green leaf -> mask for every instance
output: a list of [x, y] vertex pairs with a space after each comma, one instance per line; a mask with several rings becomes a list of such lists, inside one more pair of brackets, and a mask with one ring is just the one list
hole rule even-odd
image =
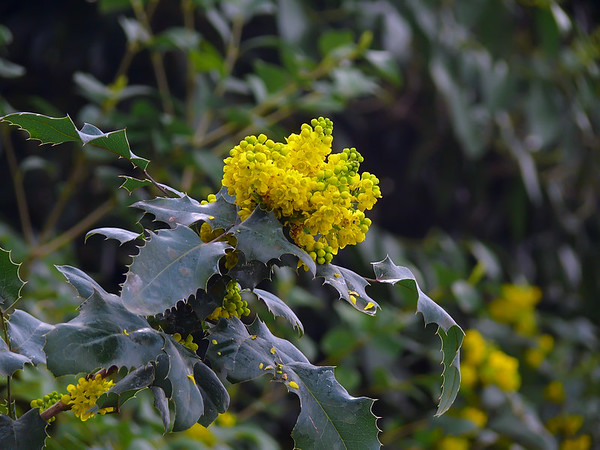
[[154, 406], [157, 410], [162, 420], [165, 432], [168, 431], [169, 426], [170, 422], [170, 412], [168, 403], [168, 399], [166, 395], [164, 390], [160, 387], [156, 386], [152, 386], [151, 388], [154, 398]]
[[68, 283], [72, 285], [77, 291], [80, 298], [85, 299], [89, 298], [96, 290], [101, 296], [110, 295], [94, 280], [88, 275], [79, 269], [71, 266], [63, 265], [65, 266], [55, 266], [65, 277]]
[[301, 449], [310, 449], [323, 448], [356, 450], [379, 449], [381, 445], [378, 439], [377, 417], [371, 411], [374, 400], [366, 397], [353, 398], [335, 379], [333, 367], [318, 367], [305, 363], [290, 363], [284, 367], [291, 369], [290, 378], [298, 384], [298, 389], [292, 388], [288, 382], [287, 387], [289, 391], [295, 393], [300, 398], [301, 410], [298, 420], [292, 432], [296, 448]]
[[25, 283], [21, 279], [19, 275], [19, 268], [21, 264], [15, 264], [12, 260], [10, 254], [12, 252], [0, 248], [0, 307], [3, 312], [19, 300], [21, 296], [21, 290]]
[[120, 187], [125, 189], [131, 194], [136, 190], [143, 187], [150, 187], [154, 185], [150, 180], [146, 179], [142, 180], [135, 178], [127, 176], [120, 176], [125, 180]]
[[290, 74], [279, 65], [270, 64], [260, 60], [257, 60], [254, 64], [254, 69], [259, 78], [263, 81], [264, 85], [269, 93], [274, 93], [282, 89], [290, 81]]
[[26, 363], [32, 363], [29, 357], [10, 351], [10, 350], [7, 344], [4, 340], [0, 338], [0, 376], [12, 376], [17, 370], [21, 370]]
[[354, 46], [355, 40], [353, 33], [349, 30], [330, 30], [320, 35], [318, 43], [319, 49], [323, 57], [326, 56], [335, 51], [337, 52], [345, 47], [347, 50], [351, 50]]
[[330, 264], [317, 265], [317, 277], [324, 277], [324, 284], [329, 284], [337, 290], [341, 297], [356, 309], [368, 315], [375, 315], [378, 308], [380, 308], [379, 304], [366, 293], [365, 287], [370, 284], [364, 278], [348, 269]]
[[121, 245], [127, 242], [129, 242], [143, 236], [143, 233], [138, 233], [118, 228], [106, 227], [94, 229], [88, 232], [85, 237], [85, 242], [91, 236], [98, 234], [103, 236], [107, 239], [114, 239], [119, 241]]
[[175, 405], [175, 420], [172, 431], [181, 431], [189, 428], [197, 422], [208, 425], [221, 413], [226, 411], [229, 405], [229, 396], [226, 390], [213, 371], [203, 364], [196, 354], [175, 342], [172, 338], [168, 337], [165, 344], [165, 351], [169, 358], [169, 371], [166, 379], [171, 388], [167, 390]]
[[29, 410], [15, 421], [5, 415], [0, 415], [0, 441], [4, 450], [43, 449], [47, 435], [45, 430], [48, 423], [40, 417], [39, 408]]
[[284, 254], [291, 254], [299, 258], [310, 270], [313, 275], [316, 273], [316, 264], [309, 255], [305, 251], [288, 241], [284, 235], [282, 226], [272, 211], [267, 212], [257, 207], [251, 215], [245, 220], [231, 229], [231, 234], [235, 231], [234, 235], [237, 239], [237, 244], [236, 248], [243, 253], [247, 261], [257, 260], [266, 265], [270, 260], [280, 260]]
[[270, 292], [259, 289], [254, 289], [252, 292], [265, 303], [270, 312], [275, 316], [284, 318], [289, 322], [303, 334], [304, 332], [304, 327], [299, 319], [290, 307], [282, 300]]
[[[311, 365], [305, 356], [289, 341], [275, 337], [262, 321], [257, 320], [247, 328], [239, 319], [234, 318], [220, 321], [210, 332], [210, 342], [206, 357], [210, 360], [211, 364], [232, 382], [245, 381], [267, 373], [272, 375], [275, 381], [284, 382], [289, 390], [301, 398], [301, 412], [293, 434], [297, 448], [372, 449], [380, 447], [377, 437], [376, 417], [371, 413], [372, 399], [351, 397], [343, 387], [334, 379], [332, 367], [318, 367]], [[290, 386], [291, 381], [297, 384], [297, 388]]]
[[11, 314], [8, 326], [8, 332], [12, 351], [25, 356], [29, 358], [31, 363], [35, 365], [42, 363], [46, 364], [46, 355], [43, 350], [45, 342], [45, 335], [56, 327], [43, 322], [21, 310], [16, 310]]
[[131, 152], [125, 129], [107, 133], [104, 133], [96, 127], [86, 123], [79, 132], [68, 115], [62, 118], [55, 118], [34, 113], [21, 112], [3, 116], [0, 120], [15, 125], [29, 133], [31, 139], [37, 139], [43, 144], [56, 144], [68, 142], [78, 142], [84, 145], [89, 143], [110, 151], [128, 160], [136, 167], [146, 170], [149, 160], [137, 156]]
[[223, 189], [216, 195], [217, 199], [215, 202], [202, 205], [197, 201], [191, 198], [186, 195], [180, 198], [157, 198], [147, 201], [141, 201], [131, 205], [155, 216], [155, 220], [168, 224], [171, 228], [175, 228], [179, 224], [187, 226], [200, 221], [205, 221], [209, 223], [213, 229], [217, 229], [221, 228], [227, 230], [237, 223], [239, 223], [239, 219], [236, 206], [225, 199]]
[[148, 315], [158, 314], [176, 305], [178, 301], [183, 300], [195, 293], [198, 288], [206, 289], [209, 278], [219, 273], [218, 262], [230, 246], [222, 242], [204, 243], [196, 233], [184, 226], [180, 225], [173, 229], [159, 230], [156, 234], [151, 232], [151, 236], [132, 263], [122, 290], [123, 302], [127, 309], [137, 314]]
[[395, 265], [388, 255], [384, 260], [372, 264], [378, 282], [397, 284], [409, 290], [412, 295], [417, 298], [417, 311], [423, 315], [426, 324], [433, 323], [438, 325], [437, 333], [440, 337], [442, 342], [441, 350], [443, 354], [442, 391], [436, 415], [440, 415], [447, 411], [454, 401], [460, 387], [460, 349], [464, 336], [464, 332], [446, 311], [421, 291], [414, 276], [409, 269]]
[[89, 373], [99, 368], [107, 368], [114, 365], [121, 367], [138, 367], [155, 360], [162, 351], [164, 340], [160, 334], [151, 328], [146, 320], [128, 311], [123, 305], [120, 298], [111, 294], [104, 294], [94, 291], [91, 297], [81, 305], [79, 315], [69, 322], [57, 325], [55, 329], [47, 334], [44, 350], [47, 356], [47, 368], [57, 376], [84, 372]]

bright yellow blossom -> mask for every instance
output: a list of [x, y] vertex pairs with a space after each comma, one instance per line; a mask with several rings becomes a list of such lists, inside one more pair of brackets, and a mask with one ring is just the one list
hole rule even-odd
[[[77, 385], [69, 384], [67, 388], [69, 395], [62, 395], [61, 402], [70, 405], [72, 410], [79, 419], [85, 421], [94, 416], [95, 414], [89, 411], [96, 403], [99, 397], [107, 391], [114, 385], [113, 381], [102, 378], [101, 374], [97, 374], [94, 378], [79, 378]], [[113, 407], [99, 409], [98, 413], [103, 414], [114, 411]]]
[[302, 125], [300, 134], [291, 134], [284, 143], [276, 143], [263, 134], [257, 136], [248, 136], [230, 151], [230, 156], [226, 158], [222, 183], [236, 199], [241, 219], [247, 218], [258, 205], [274, 211], [277, 216], [290, 230], [290, 237], [319, 264], [329, 263], [340, 248], [362, 242], [372, 222], [365, 216], [364, 211], [371, 209], [381, 195], [378, 178], [368, 172], [358, 173], [363, 157], [353, 148], [335, 154], [331, 153], [333, 123], [328, 119], [320, 117]]

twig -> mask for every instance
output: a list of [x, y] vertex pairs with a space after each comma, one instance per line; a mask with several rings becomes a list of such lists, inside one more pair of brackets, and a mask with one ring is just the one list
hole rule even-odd
[[1, 134], [7, 157], [9, 170], [13, 181], [13, 185], [17, 202], [17, 207], [20, 219], [23, 234], [28, 244], [31, 245], [34, 243], [35, 239], [25, 192], [23, 181], [23, 174], [19, 167], [12, 142], [9, 136], [9, 132], [7, 127], [2, 127]]
[[116, 200], [114, 198], [110, 198], [89, 214], [78, 223], [71, 228], [47, 243], [36, 248], [34, 248], [29, 259], [39, 259], [53, 252], [66, 245], [88, 229], [97, 221], [110, 212], [116, 204]]

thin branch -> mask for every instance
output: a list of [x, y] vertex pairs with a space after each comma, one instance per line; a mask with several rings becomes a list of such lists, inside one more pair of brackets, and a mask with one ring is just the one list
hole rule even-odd
[[1, 134], [2, 138], [2, 142], [6, 151], [9, 169], [13, 183], [19, 216], [24, 237], [29, 245], [33, 244], [35, 239], [28, 206], [23, 182], [24, 176], [18, 164], [14, 148], [10, 139], [8, 127], [2, 127]]
[[117, 203], [116, 199], [112, 198], [106, 201], [71, 228], [49, 242], [34, 249], [31, 254], [30, 259], [39, 259], [65, 246], [87, 230], [95, 223], [111, 211]]

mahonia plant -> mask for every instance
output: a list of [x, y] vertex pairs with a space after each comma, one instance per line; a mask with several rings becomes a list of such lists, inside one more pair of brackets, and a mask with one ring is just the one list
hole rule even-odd
[[[124, 130], [106, 133], [87, 123], [79, 131], [69, 117], [55, 118], [32, 113], [15, 113], [0, 118], [27, 131], [32, 139], [53, 144], [72, 141], [101, 147], [127, 159], [145, 174], [144, 179], [126, 177], [122, 187], [130, 191], [153, 184], [168, 196], [138, 202], [133, 205], [168, 227], [141, 233], [115, 228], [100, 228], [88, 232], [124, 242], [141, 241], [119, 295], [107, 292], [82, 270], [69, 266], [57, 267], [81, 298], [78, 316], [66, 323], [48, 324], [15, 307], [23, 284], [8, 251], [0, 251], [0, 308], [4, 333], [1, 342], [0, 374], [10, 378], [26, 364], [45, 364], [55, 376], [84, 374], [62, 394], [54, 393], [31, 402], [32, 409], [18, 418], [14, 410], [0, 417], [0, 434], [5, 448], [38, 448], [44, 445], [46, 424], [59, 413], [70, 410], [84, 422], [97, 414], [118, 413], [121, 405], [141, 389], [150, 389], [166, 431], [183, 431], [197, 424], [207, 427], [230, 406], [226, 383], [240, 383], [266, 374], [300, 398], [301, 410], [292, 434], [298, 449], [328, 448], [379, 449], [377, 419], [371, 411], [374, 399], [352, 396], [336, 381], [332, 367], [314, 366], [292, 342], [274, 336], [251, 306], [253, 299], [262, 301], [274, 316], [282, 317], [302, 333], [303, 325], [291, 308], [278, 296], [257, 287], [262, 280], [269, 279], [275, 265], [304, 269], [336, 290], [340, 298], [362, 313], [373, 316], [381, 306], [367, 294], [368, 280], [350, 270], [331, 263], [340, 249], [363, 241], [371, 223], [365, 214], [381, 196], [377, 176], [359, 170], [363, 158], [354, 147], [333, 154], [333, 123], [321, 117], [301, 126], [300, 134], [290, 134], [285, 143], [275, 142], [264, 135], [249, 136], [233, 148], [225, 163], [221, 190], [200, 202], [170, 187], [156, 183], [146, 171], [149, 161], [132, 153]], [[375, 276], [370, 282], [398, 284], [414, 296], [426, 323], [436, 323], [442, 343], [442, 391], [437, 414], [443, 414], [453, 403], [460, 385], [459, 352], [464, 333], [449, 315], [421, 291], [412, 273], [387, 258], [372, 264]]]

